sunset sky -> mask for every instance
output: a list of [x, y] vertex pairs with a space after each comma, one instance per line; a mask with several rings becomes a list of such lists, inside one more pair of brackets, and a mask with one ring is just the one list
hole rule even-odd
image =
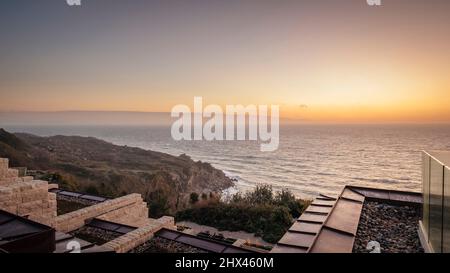
[[450, 0], [384, 0], [381, 7], [369, 7], [364, 0], [286, 0], [280, 1], [250, 0], [164, 0], [158, 1], [82, 0], [82, 7], [69, 7], [64, 0], [8, 0], [1, 3], [0, 12], [0, 111], [131, 111], [168, 112], [175, 104], [192, 104], [194, 96], [203, 96], [205, 104], [279, 104], [283, 117], [313, 122], [450, 122]]

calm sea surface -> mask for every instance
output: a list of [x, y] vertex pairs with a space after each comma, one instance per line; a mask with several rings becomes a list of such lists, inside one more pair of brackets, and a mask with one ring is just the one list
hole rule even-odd
[[236, 190], [247, 190], [259, 183], [267, 183], [273, 185], [274, 189], [288, 188], [300, 197], [312, 197], [320, 193], [335, 194], [345, 185], [350, 184], [406, 190], [421, 191], [420, 151], [424, 149], [441, 149], [450, 150], [450, 125], [293, 125], [280, 128], [280, 146], [276, 152], [260, 152], [260, 143], [245, 141], [216, 142], [200, 141], [173, 141], [170, 135], [170, 128], [166, 127], [74, 126], [6, 127], [7, 130], [14, 132], [25, 132], [43, 136], [56, 135], [70, 135], [93, 136], [115, 144], [133, 146], [163, 152], [174, 155], [187, 154], [195, 160], [205, 161], [222, 170], [228, 175], [237, 179]]

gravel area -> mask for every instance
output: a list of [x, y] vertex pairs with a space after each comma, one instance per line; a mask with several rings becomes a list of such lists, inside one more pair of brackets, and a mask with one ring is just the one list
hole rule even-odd
[[99, 202], [91, 201], [79, 198], [66, 196], [57, 194], [57, 213], [58, 215], [62, 215], [71, 212], [87, 207], [97, 204]]
[[97, 245], [101, 245], [112, 240], [122, 236], [122, 234], [93, 227], [85, 226], [71, 233], [71, 235], [72, 235], [81, 239]]
[[373, 202], [365, 202], [361, 216], [355, 241], [353, 252], [358, 253], [367, 253], [373, 251], [366, 249], [369, 242], [374, 241], [378, 243], [371, 243], [376, 246], [379, 243], [381, 253], [422, 253], [423, 249], [420, 243], [418, 233], [418, 223], [421, 216], [421, 212], [419, 208], [407, 206], [396, 206], [383, 203]]
[[180, 243], [169, 240], [162, 238], [156, 237], [152, 239], [130, 251], [129, 253], [207, 253], [209, 252], [196, 248]]

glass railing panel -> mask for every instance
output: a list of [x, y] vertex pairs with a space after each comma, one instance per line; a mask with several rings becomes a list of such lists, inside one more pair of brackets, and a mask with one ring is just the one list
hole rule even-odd
[[429, 227], [429, 240], [435, 252], [442, 252], [442, 232], [443, 202], [443, 165], [436, 161], [433, 158], [430, 162], [430, 190]]
[[422, 222], [428, 239], [429, 237], [429, 206], [430, 202], [429, 198], [430, 188], [430, 157], [426, 152], [422, 153], [422, 182], [423, 190], [422, 188], [423, 194], [423, 213]]
[[445, 167], [444, 176], [444, 207], [443, 211], [444, 215], [444, 219], [443, 224], [444, 222], [443, 231], [443, 252], [448, 253], [450, 253], [450, 171], [449, 167]]

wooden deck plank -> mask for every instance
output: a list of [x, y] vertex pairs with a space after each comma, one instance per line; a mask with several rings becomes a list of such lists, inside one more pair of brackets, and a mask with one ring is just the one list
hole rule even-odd
[[345, 188], [341, 196], [344, 198], [345, 198], [361, 202], [364, 202], [365, 197], [363, 195], [351, 190], [352, 189], [346, 188]]
[[294, 223], [289, 230], [291, 231], [300, 232], [313, 233], [317, 233], [319, 232], [321, 227], [322, 227], [322, 224], [318, 223], [314, 223], [300, 222], [298, 221]]
[[314, 245], [310, 251], [312, 253], [351, 253], [353, 249], [354, 238], [353, 236], [341, 233], [325, 228], [324, 228], [319, 235]]
[[339, 199], [333, 211], [329, 217], [325, 225], [334, 229], [353, 234], [356, 234], [358, 226], [359, 220], [362, 210], [363, 204], [358, 202], [350, 201], [343, 199]]
[[310, 247], [314, 241], [315, 235], [292, 232], [288, 231], [284, 235], [279, 242], [281, 244], [293, 246], [302, 247]]
[[325, 206], [333, 206], [335, 203], [335, 201], [331, 200], [323, 200], [315, 199], [312, 203], [312, 205]]
[[327, 216], [328, 215], [315, 214], [304, 212], [300, 217], [298, 220], [303, 221], [315, 222], [322, 223], [326, 220]]
[[307, 249], [303, 248], [289, 246], [281, 245], [276, 245], [271, 251], [271, 253], [306, 253], [307, 251]]
[[305, 212], [320, 213], [330, 213], [332, 207], [325, 207], [323, 206], [309, 205]]

